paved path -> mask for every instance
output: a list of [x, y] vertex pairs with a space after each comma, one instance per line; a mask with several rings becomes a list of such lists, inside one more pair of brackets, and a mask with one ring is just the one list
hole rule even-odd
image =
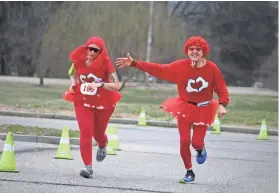
[[[97, 193], [127, 192], [131, 193], [142, 192], [148, 192], [197, 193], [201, 192], [216, 193], [234, 193], [238, 192], [245, 193], [277, 193], [278, 172], [278, 153], [277, 155], [278, 142], [277, 137], [271, 137], [269, 141], [260, 141], [256, 140], [256, 135], [225, 133], [221, 135], [215, 135], [208, 133], [206, 140], [206, 144], [208, 151], [208, 161], [203, 165], [196, 165], [194, 153], [193, 156], [193, 167], [196, 174], [196, 183], [189, 185], [182, 185], [177, 182], [184, 174], [184, 168], [179, 155], [179, 148], [178, 134], [175, 129], [140, 128], [136, 126], [125, 126], [119, 125], [120, 148], [123, 149], [115, 156], [108, 156], [104, 162], [100, 163], [95, 161], [95, 154], [96, 150], [94, 148], [94, 165], [95, 173], [93, 179], [84, 179], [77, 175], [82, 164], [77, 146], [72, 146], [72, 153], [75, 160], [57, 160], [52, 158], [56, 152], [57, 146], [54, 145], [17, 142], [15, 147], [17, 168], [20, 172], [16, 174], [8, 173], [0, 173], [0, 183], [1, 193], [12, 193], [17, 192], [28, 193], [32, 192], [36, 193], [40, 191], [46, 193], [96, 192]], [[75, 121], [59, 122], [59, 120], [44, 120], [42, 121], [31, 121], [23, 123], [27, 125], [48, 126], [54, 128], [62, 128], [65, 124], [74, 129], [77, 129]], [[0, 141], [0, 151], [3, 149], [4, 141]], [[0, 124], [3, 124], [3, 119], [1, 119]], [[17, 121], [22, 122], [22, 118]], [[15, 120], [14, 124], [18, 124]]]

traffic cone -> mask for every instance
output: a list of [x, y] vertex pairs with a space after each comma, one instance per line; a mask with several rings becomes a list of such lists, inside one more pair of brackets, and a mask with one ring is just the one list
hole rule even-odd
[[12, 132], [8, 132], [7, 136], [3, 150], [0, 162], [0, 172], [8, 172], [17, 173], [20, 172], [16, 170], [16, 165], [14, 149], [14, 137]]
[[109, 156], [110, 155], [114, 155], [116, 154], [115, 150], [118, 149], [119, 149], [119, 142], [118, 137], [116, 133], [116, 129], [114, 127], [108, 126], [108, 129], [107, 127], [106, 133], [108, 137], [108, 143], [107, 148]]
[[268, 136], [268, 130], [265, 118], [263, 121], [262, 119], [261, 129], [260, 127], [260, 132], [257, 138], [259, 140], [268, 140], [269, 139]]
[[120, 151], [121, 150], [119, 146], [120, 145], [119, 134], [118, 125], [116, 125], [112, 128], [114, 128], [115, 135], [117, 139], [116, 142], [116, 144], [114, 148], [115, 150]]
[[107, 155], [117, 155], [115, 150], [114, 150], [112, 141], [110, 140], [108, 140], [108, 143], [106, 148], [107, 152]]
[[73, 159], [70, 151], [70, 146], [69, 133], [69, 129], [66, 127], [65, 126], [62, 132], [62, 137], [61, 135], [59, 146], [55, 157], [53, 158], [60, 159], [67, 159], [71, 160]]
[[138, 123], [139, 126], [146, 126], [147, 125], [146, 120], [146, 114], [143, 107], [142, 106], [141, 110]]
[[220, 121], [220, 120], [216, 114], [214, 122], [212, 125], [212, 132], [210, 133], [215, 134], [221, 134]]

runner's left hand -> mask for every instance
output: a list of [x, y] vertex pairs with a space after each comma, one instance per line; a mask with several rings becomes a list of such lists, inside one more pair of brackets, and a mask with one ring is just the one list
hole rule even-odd
[[219, 104], [218, 106], [217, 113], [219, 118], [222, 118], [227, 112], [227, 111], [223, 105]]
[[90, 86], [92, 87], [92, 89], [99, 88], [101, 85], [101, 83], [99, 83], [93, 82], [93, 84], [92, 82]]

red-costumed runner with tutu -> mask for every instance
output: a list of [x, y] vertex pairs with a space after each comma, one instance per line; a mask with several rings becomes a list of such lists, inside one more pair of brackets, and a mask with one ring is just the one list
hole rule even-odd
[[[184, 53], [188, 55], [190, 58], [177, 60], [169, 64], [161, 64], [134, 60], [128, 53], [127, 57], [117, 59], [116, 64], [119, 68], [126, 67], [134, 67], [142, 71], [146, 72], [155, 77], [175, 83], [176, 83], [178, 91], [178, 96], [174, 98], [170, 98], [163, 102], [161, 106], [165, 111], [169, 113], [177, 119], [180, 138], [180, 153], [183, 160], [186, 171], [185, 175], [180, 181], [180, 183], [187, 183], [195, 181], [195, 174], [192, 168], [190, 145], [197, 151], [196, 160], [198, 164], [202, 164], [206, 161], [207, 153], [204, 142], [207, 129], [214, 121], [216, 113], [218, 114], [219, 118], [223, 117], [227, 112], [225, 108], [229, 103], [229, 95], [226, 83], [220, 70], [216, 64], [204, 58], [209, 54], [209, 46], [204, 38], [197, 36], [193, 36], [186, 41], [184, 47]], [[214, 101], [213, 96], [214, 92], [218, 95], [219, 99]], [[191, 140], [191, 129], [193, 126], [193, 136]]]
[[101, 37], [95, 36], [89, 38], [85, 44], [77, 47], [70, 53], [70, 57], [72, 64], [69, 70], [69, 75], [72, 82], [70, 88], [66, 91], [62, 95], [65, 100], [74, 103], [75, 112], [80, 132], [80, 150], [82, 159], [84, 163], [84, 167], [80, 170], [80, 175], [86, 178], [93, 176], [92, 161], [92, 138], [93, 136], [98, 145], [98, 150], [96, 156], [96, 160], [99, 162], [103, 161], [107, 155], [106, 146], [108, 142], [108, 138], [105, 132], [111, 116], [116, 108], [116, 104], [120, 101], [122, 96], [120, 92], [118, 92], [119, 88], [119, 81], [114, 67], [108, 55], [104, 40]]

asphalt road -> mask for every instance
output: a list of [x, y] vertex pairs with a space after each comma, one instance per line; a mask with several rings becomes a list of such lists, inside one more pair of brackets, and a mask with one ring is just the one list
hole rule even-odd
[[[72, 146], [72, 153], [75, 160], [59, 160], [53, 159], [57, 149], [57, 145], [15, 142], [16, 160], [18, 173], [0, 173], [0, 192], [7, 193], [21, 192], [31, 193], [44, 192], [49, 193], [80, 192], [84, 191], [108, 193], [115, 192], [153, 192], [194, 193], [198, 192], [219, 193], [278, 193], [278, 142], [277, 137], [272, 137], [267, 141], [257, 141], [255, 135], [224, 133], [220, 135], [214, 135], [209, 132], [206, 138], [206, 144], [208, 152], [208, 158], [206, 163], [202, 165], [196, 165], [194, 151], [192, 156], [194, 170], [196, 174], [196, 182], [188, 185], [179, 184], [178, 181], [185, 173], [182, 161], [179, 155], [179, 145], [177, 129], [159, 128], [140, 128], [136, 126], [119, 125], [120, 151], [116, 156], [108, 156], [104, 162], [100, 163], [94, 161], [94, 175], [93, 179], [83, 179], [78, 175], [79, 169], [83, 166], [77, 146]], [[77, 130], [76, 121], [54, 120], [40, 119], [17, 117], [6, 117], [0, 116], [0, 124], [21, 124], [57, 128], [61, 128], [65, 125]], [[5, 141], [0, 141], [0, 150], [1, 152]], [[94, 149], [94, 160], [96, 150]]]

